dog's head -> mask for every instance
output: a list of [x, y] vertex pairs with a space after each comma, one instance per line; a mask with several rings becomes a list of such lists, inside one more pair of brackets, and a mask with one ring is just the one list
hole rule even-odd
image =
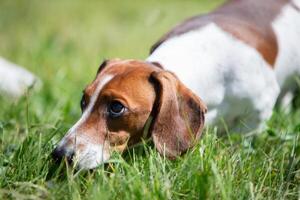
[[170, 72], [163, 70], [158, 64], [131, 60], [112, 60], [110, 61], [105, 61], [100, 67], [94, 81], [85, 88], [81, 102], [82, 116], [75, 125], [71, 128], [58, 145], [53, 154], [57, 158], [67, 157], [77, 161], [79, 168], [91, 169], [95, 167], [109, 159], [111, 152], [115, 150], [121, 152], [127, 147], [138, 143], [143, 139], [152, 138], [156, 148], [160, 153], [165, 155], [170, 158], [174, 158], [187, 150], [201, 134], [204, 123], [204, 114], [207, 109], [201, 99], [194, 94], [181, 83], [175, 75]]

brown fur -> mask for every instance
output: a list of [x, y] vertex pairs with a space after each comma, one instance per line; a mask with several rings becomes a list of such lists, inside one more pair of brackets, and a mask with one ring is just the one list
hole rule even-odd
[[151, 130], [154, 143], [156, 147], [161, 154], [165, 154], [170, 158], [174, 158], [189, 149], [200, 136], [204, 123], [204, 114], [207, 110], [207, 109], [200, 99], [182, 84], [175, 75], [165, 71], [160, 72], [154, 72], [151, 76], [157, 85], [156, 92], [156, 102], [155, 106], [156, 114], [153, 121]]
[[[95, 142], [103, 144], [108, 143], [112, 150], [122, 151], [128, 146], [132, 146], [142, 140], [146, 123], [150, 117], [152, 119], [150, 131], [145, 137], [152, 137], [159, 152], [171, 158], [181, 154], [193, 145], [193, 141], [199, 137], [204, 124], [204, 115], [206, 108], [200, 99], [183, 85], [173, 74], [167, 72], [153, 64], [139, 61], [126, 61], [114, 60], [112, 61], [106, 61], [105, 66], [102, 65], [96, 78], [84, 91], [85, 98], [89, 99], [93, 94], [97, 86], [104, 76], [109, 75], [115, 76], [102, 89], [99, 95], [96, 103], [90, 116], [85, 123], [81, 125], [80, 132]], [[127, 109], [126, 113], [122, 116], [116, 118], [112, 118], [107, 115], [107, 106], [110, 102], [115, 100], [120, 101]]]

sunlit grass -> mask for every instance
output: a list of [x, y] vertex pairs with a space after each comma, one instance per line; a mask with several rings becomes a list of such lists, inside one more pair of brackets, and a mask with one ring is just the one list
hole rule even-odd
[[26, 67], [38, 75], [43, 80], [43, 86], [40, 91], [29, 94], [15, 104], [9, 99], [0, 98], [0, 199], [152, 199], [300, 199], [300, 148], [299, 144], [300, 120], [300, 109], [295, 109], [289, 114], [277, 110], [269, 121], [267, 130], [258, 135], [244, 136], [239, 134], [217, 137], [214, 128], [206, 130], [196, 147], [175, 161], [170, 161], [159, 155], [151, 143], [129, 150], [124, 156], [114, 155], [110, 163], [93, 171], [83, 172], [75, 171], [62, 163], [60, 167], [54, 165], [49, 155], [54, 146], [66, 131], [80, 116], [79, 102], [82, 89], [93, 79], [100, 63], [105, 58], [131, 58], [144, 59], [148, 54], [150, 46], [165, 32], [184, 18], [200, 13], [206, 12], [218, 5], [221, 1], [172, 0], [150, 1], [58, 1], [10, 1], [2, 0], [0, 4], [0, 55]]

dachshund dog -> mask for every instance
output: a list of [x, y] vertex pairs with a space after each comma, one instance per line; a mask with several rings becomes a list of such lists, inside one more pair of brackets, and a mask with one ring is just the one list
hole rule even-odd
[[138, 143], [143, 139], [151, 138], [157, 150], [171, 159], [175, 158], [185, 152], [192, 147], [201, 135], [204, 125], [221, 126], [224, 122], [229, 129], [244, 132], [262, 128], [266, 120], [271, 116], [273, 108], [277, 100], [284, 99], [286, 95], [292, 92], [296, 86], [294, 78], [300, 75], [300, 0], [231, 0], [216, 10], [208, 14], [191, 18], [180, 24], [165, 35], [152, 47], [150, 56], [144, 61], [112, 59], [104, 62], [100, 67], [94, 81], [85, 88], [81, 103], [83, 113], [80, 119], [68, 132], [53, 152], [54, 157], [58, 159], [64, 157], [77, 160], [79, 168], [88, 169], [93, 168], [108, 160], [112, 151], [122, 151], [126, 148]]

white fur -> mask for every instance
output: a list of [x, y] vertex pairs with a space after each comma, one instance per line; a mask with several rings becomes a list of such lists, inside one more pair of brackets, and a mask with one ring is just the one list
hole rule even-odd
[[[93, 168], [102, 163], [108, 159], [108, 152], [104, 152], [103, 149], [104, 148], [102, 144], [97, 144], [85, 135], [88, 134], [82, 134], [78, 132], [80, 126], [86, 122], [90, 115], [92, 111], [100, 93], [102, 88], [114, 77], [111, 75], [105, 75], [99, 82], [97, 87], [95, 91], [92, 96], [87, 108], [86, 108], [81, 117], [77, 122], [68, 132], [60, 142], [58, 145], [58, 148], [64, 148], [66, 156], [70, 156], [74, 151], [75, 155], [74, 160], [78, 164], [79, 168], [85, 169], [89, 169]], [[67, 141], [71, 140], [75, 143], [68, 146]], [[85, 148], [83, 150], [78, 148], [76, 148], [81, 145]]]
[[2, 94], [10, 96], [14, 98], [17, 98], [23, 95], [29, 87], [34, 86], [38, 79], [31, 73], [23, 68], [6, 60], [2, 58], [0, 58], [0, 95], [2, 92]]
[[[288, 5], [283, 8], [281, 13], [273, 23], [273, 27], [278, 39], [279, 51], [278, 58], [276, 62], [275, 69], [276, 76], [279, 83], [282, 89], [280, 97], [282, 99], [286, 99], [284, 95], [290, 95], [293, 90], [298, 87], [295, 81], [295, 77], [299, 77], [300, 73], [300, 12], [293, 7]], [[299, 6], [299, 0], [293, 2]]]
[[300, 8], [300, 1], [298, 0], [292, 0], [292, 2], [298, 7], [296, 8]]
[[227, 126], [235, 128], [239, 130], [251, 130], [260, 126], [264, 120], [270, 117], [274, 105], [279, 92], [279, 87], [277, 83], [275, 75], [271, 68], [257, 51], [224, 31], [215, 24], [212, 23], [204, 27], [167, 40], [146, 60], [159, 62], [168, 70], [173, 71], [180, 78], [183, 83], [201, 97], [208, 106], [207, 123], [213, 125], [218, 125], [224, 121]]
[[91, 169], [96, 167], [100, 164], [104, 162], [109, 159], [109, 152], [105, 152], [103, 148], [104, 148], [104, 144], [95, 144], [95, 142], [94, 141], [90, 141], [85, 135], [82, 135], [82, 137], [75, 136], [76, 138], [76, 144], [74, 145], [85, 144], [85, 149], [81, 150], [76, 149], [75, 152], [74, 163], [77, 164], [80, 169]]
[[[296, 86], [294, 79], [295, 76], [299, 76], [300, 72], [300, 13], [291, 4], [287, 4], [282, 10], [272, 24], [279, 43], [279, 53], [274, 71], [256, 50], [223, 30], [213, 23], [170, 39], [166, 41], [154, 51], [147, 60], [159, 62], [168, 70], [173, 71], [183, 82], [188, 87], [201, 97], [208, 106], [209, 111], [206, 117], [208, 124], [217, 125], [224, 121], [229, 128], [242, 128], [242, 131], [251, 130], [255, 128], [262, 127], [263, 123], [271, 116], [273, 108], [282, 87], [282, 93]], [[294, 3], [299, 6], [299, 0], [294, 0]]]
[[98, 97], [101, 90], [113, 77], [112, 75], [107, 75], [101, 80], [100, 80], [96, 89], [92, 96], [89, 104], [87, 108], [86, 108], [78, 122], [70, 129], [70, 132], [76, 132], [78, 127], [85, 122], [90, 115]]

